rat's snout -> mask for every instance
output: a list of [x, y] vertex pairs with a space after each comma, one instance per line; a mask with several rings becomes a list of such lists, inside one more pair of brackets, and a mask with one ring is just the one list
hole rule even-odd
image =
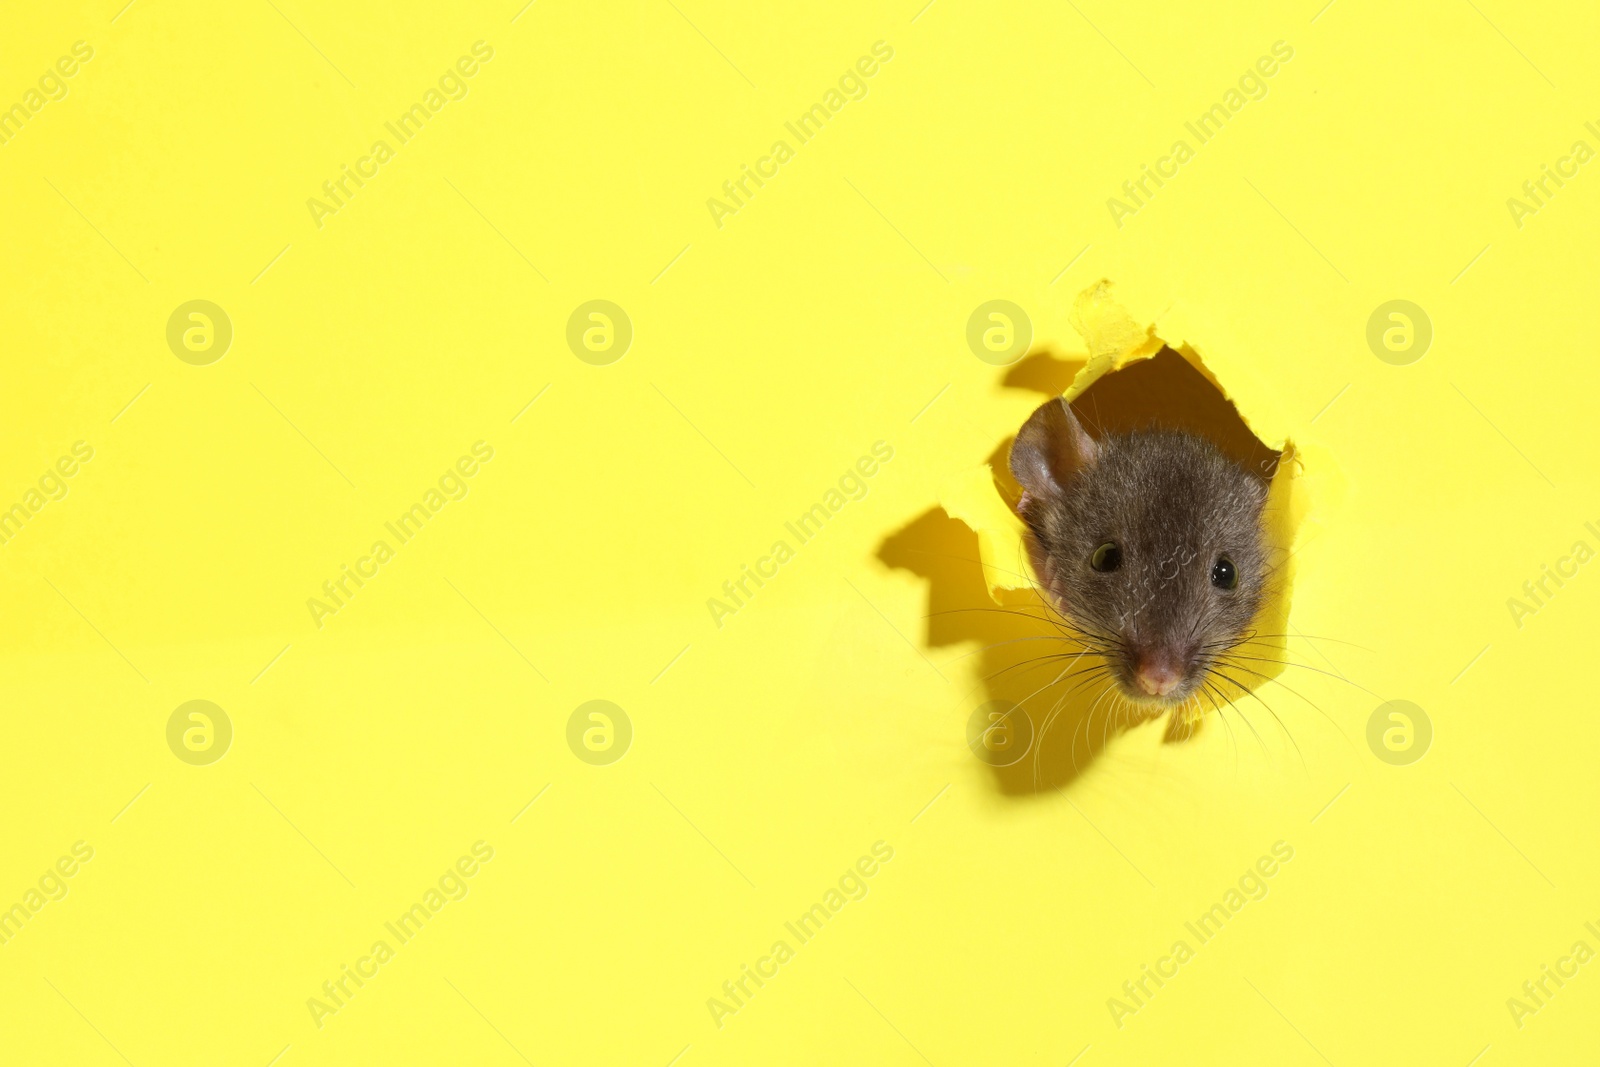
[[1154, 697], [1165, 697], [1182, 684], [1185, 674], [1181, 659], [1173, 653], [1164, 651], [1149, 651], [1138, 654], [1133, 674], [1135, 683], [1144, 694]]

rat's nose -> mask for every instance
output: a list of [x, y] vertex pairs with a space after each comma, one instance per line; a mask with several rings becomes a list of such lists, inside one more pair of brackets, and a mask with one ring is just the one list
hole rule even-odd
[[1165, 696], [1172, 692], [1182, 681], [1182, 671], [1174, 658], [1160, 655], [1147, 655], [1140, 658], [1135, 674], [1136, 683], [1143, 692], [1151, 696]]

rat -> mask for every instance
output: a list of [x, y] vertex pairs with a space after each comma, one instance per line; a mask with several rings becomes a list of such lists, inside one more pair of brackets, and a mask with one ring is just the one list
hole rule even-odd
[[1248, 627], [1263, 599], [1268, 574], [1262, 515], [1267, 493], [1265, 481], [1227, 457], [1209, 440], [1181, 430], [1150, 429], [1091, 438], [1062, 397], [1042, 404], [1021, 428], [1010, 451], [1009, 467], [1024, 491], [1016, 509], [1027, 526], [1029, 554], [1043, 590], [1088, 650], [1103, 657], [1121, 691], [1137, 703], [1160, 710], [1183, 703], [1206, 686], [1223, 657], [1249, 637]]

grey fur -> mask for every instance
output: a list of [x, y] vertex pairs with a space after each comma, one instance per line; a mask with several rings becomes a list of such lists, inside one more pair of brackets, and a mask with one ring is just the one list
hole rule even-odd
[[[1146, 702], [1133, 677], [1141, 657], [1166, 657], [1180, 668], [1182, 681], [1163, 701], [1175, 704], [1195, 694], [1206, 677], [1206, 668], [1243, 637], [1262, 600], [1268, 565], [1261, 518], [1267, 490], [1264, 482], [1226, 457], [1208, 440], [1183, 432], [1156, 430], [1115, 435], [1092, 442], [1063, 400], [1055, 399], [1040, 407], [1020, 432], [1011, 452], [1010, 467], [1026, 491], [1019, 509], [1030, 531], [1029, 543], [1035, 569], [1056, 607], [1080, 630], [1087, 645], [1104, 655], [1124, 693]], [[1121, 547], [1122, 565], [1108, 574], [1094, 571], [1089, 561], [1096, 548], [1108, 540]], [[1235, 564], [1239, 583], [1231, 592], [1211, 584], [1212, 565], [1224, 554]]]

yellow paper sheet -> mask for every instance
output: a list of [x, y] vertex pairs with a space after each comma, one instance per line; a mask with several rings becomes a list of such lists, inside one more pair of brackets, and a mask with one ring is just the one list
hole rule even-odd
[[[1600, 234], [1595, 10], [1577, 4], [1021, 5], [823, 3], [790, 10], [711, 2], [403, 5], [94, 0], [8, 10], [0, 53], [0, 368], [0, 654], [7, 760], [0, 778], [0, 1062], [24, 1064], [1074, 1064], [1588, 1064], [1600, 999], [1600, 865], [1592, 842], [1600, 729], [1586, 679], [1600, 616], [1600, 482], [1590, 430], [1599, 372], [1588, 346]], [[1052, 643], [1030, 606], [1020, 527], [995, 479], [1008, 441], [1039, 402], [1153, 358], [1163, 342], [1210, 378], [1282, 464], [1272, 498], [1293, 572], [1269, 680], [1187, 732], [1062, 715], [1009, 766], [968, 742], [1000, 683], [1042, 683]]]

